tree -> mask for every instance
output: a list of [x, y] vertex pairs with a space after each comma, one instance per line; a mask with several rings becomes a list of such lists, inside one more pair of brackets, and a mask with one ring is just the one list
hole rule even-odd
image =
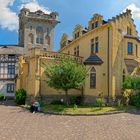
[[67, 105], [69, 104], [68, 101], [68, 90], [73, 89], [81, 88], [84, 84], [87, 74], [87, 73], [86, 69], [84, 65], [80, 63], [75, 60], [68, 57], [64, 57], [60, 59], [61, 60], [56, 62], [46, 63], [44, 65], [45, 70], [45, 74], [47, 77], [47, 84], [51, 87], [55, 88], [56, 89], [60, 89], [64, 91], [65, 91], [66, 101]]

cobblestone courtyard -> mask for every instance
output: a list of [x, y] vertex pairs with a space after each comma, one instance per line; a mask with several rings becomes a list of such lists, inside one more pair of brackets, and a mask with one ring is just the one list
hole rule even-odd
[[29, 112], [18, 107], [6, 106], [0, 105], [0, 140], [140, 140], [140, 115], [131, 114], [123, 113], [114, 115], [98, 116], [85, 117], [81, 116], [82, 117], [76, 116], [78, 117], [66, 116], [60, 116], [39, 114], [35, 114], [29, 113]]

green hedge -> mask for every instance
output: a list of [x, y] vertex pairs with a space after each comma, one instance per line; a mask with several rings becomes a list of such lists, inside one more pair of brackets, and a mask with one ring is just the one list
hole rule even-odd
[[4, 94], [2, 93], [0, 93], [0, 101], [7, 99], [6, 98]]
[[20, 89], [16, 91], [15, 98], [15, 102], [19, 105], [25, 105], [26, 100], [27, 96], [27, 94], [25, 90], [24, 89]]

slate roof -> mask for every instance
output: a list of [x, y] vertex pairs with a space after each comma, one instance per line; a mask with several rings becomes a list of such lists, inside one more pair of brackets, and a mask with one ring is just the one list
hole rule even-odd
[[95, 54], [93, 54], [89, 56], [84, 62], [85, 65], [101, 65], [103, 63], [102, 59]]
[[24, 48], [20, 47], [17, 46], [19, 45], [0, 45], [0, 54], [14, 54], [21, 55], [25, 53]]

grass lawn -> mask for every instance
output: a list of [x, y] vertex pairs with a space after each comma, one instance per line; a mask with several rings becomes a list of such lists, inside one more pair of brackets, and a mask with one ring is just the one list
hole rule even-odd
[[109, 112], [122, 111], [128, 111], [134, 108], [135, 107], [128, 106], [130, 107], [101, 107], [103, 108], [97, 107], [88, 107], [84, 106], [86, 107], [82, 106], [70, 106], [68, 107], [64, 105], [54, 105], [48, 104], [50, 105], [43, 105], [41, 108], [42, 111], [45, 112], [54, 112], [68, 114], [97, 114]]

